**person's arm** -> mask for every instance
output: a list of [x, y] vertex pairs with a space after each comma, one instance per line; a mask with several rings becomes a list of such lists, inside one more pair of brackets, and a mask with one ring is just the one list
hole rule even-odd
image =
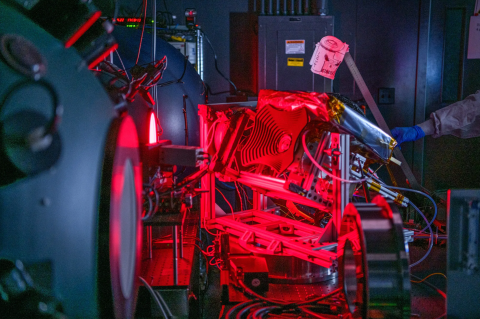
[[[431, 113], [429, 120], [419, 125], [424, 131], [426, 135], [431, 135], [435, 138], [444, 135], [452, 134], [456, 130], [464, 128], [477, 121], [480, 129], [480, 119], [476, 119], [480, 114], [480, 90], [473, 94], [468, 96], [468, 97], [461, 101], [456, 102], [448, 106]], [[453, 134], [459, 136], [462, 134]]]
[[464, 138], [480, 136], [480, 90], [475, 93], [462, 100], [440, 109], [430, 114], [430, 119], [420, 124], [410, 127], [400, 127], [392, 129], [392, 135], [399, 145], [400, 143], [417, 140], [427, 135], [431, 135], [435, 138], [449, 134]]

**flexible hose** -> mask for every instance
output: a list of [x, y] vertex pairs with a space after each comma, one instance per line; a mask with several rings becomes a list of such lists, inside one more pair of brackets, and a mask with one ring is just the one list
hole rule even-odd
[[240, 310], [237, 315], [235, 319], [242, 319], [243, 316], [248, 313], [254, 308], [258, 307], [266, 304], [263, 302], [258, 302], [253, 304], [252, 304], [245, 307]]
[[237, 311], [237, 310], [254, 303], [258, 301], [255, 300], [248, 300], [248, 301], [238, 304], [230, 309], [225, 316], [226, 319], [233, 319], [232, 315]]
[[138, 278], [140, 279], [150, 293], [156, 304], [162, 313], [164, 317], [168, 319], [173, 318], [173, 315], [160, 294], [155, 293], [155, 292], [152, 288], [145, 280], [145, 279], [139, 276]]
[[271, 311], [277, 309], [281, 309], [280, 307], [276, 306], [268, 306], [261, 308], [257, 310], [253, 313], [253, 319], [262, 319], [267, 314]]
[[427, 219], [427, 226], [420, 231], [420, 232], [424, 232], [427, 228], [431, 227], [437, 216], [437, 210], [438, 212], [437, 206], [435, 202], [432, 197], [427, 194], [423, 192], [411, 189], [406, 188], [389, 186], [379, 180], [386, 188], [391, 189], [395, 189], [400, 190], [417, 193], [426, 197], [433, 203], [434, 209], [434, 215], [431, 221], [429, 223]]
[[264, 301], [275, 304], [280, 305], [290, 305], [291, 303], [279, 300], [271, 299], [264, 297], [255, 292], [245, 285], [245, 284], [242, 280], [238, 280], [239, 285], [244, 289], [244, 291], [253, 296]]
[[305, 138], [306, 134], [310, 131], [305, 131], [302, 136], [302, 143], [305, 153], [312, 163], [324, 173], [329, 176], [333, 179], [338, 180], [345, 183], [361, 183], [367, 180], [366, 178], [362, 179], [354, 180], [346, 180], [336, 176], [329, 172], [318, 163], [317, 162], [310, 153], [306, 145]]
[[433, 245], [433, 232], [430, 224], [428, 224], [428, 221], [424, 214], [420, 211], [420, 209], [416, 207], [413, 203], [410, 202], [410, 204], [422, 217], [427, 222], [427, 226], [430, 232], [430, 242], [429, 247], [427, 251], [422, 258], [417, 261], [409, 266], [409, 268], [411, 268], [419, 264], [424, 260], [425, 260], [430, 253], [432, 249]]

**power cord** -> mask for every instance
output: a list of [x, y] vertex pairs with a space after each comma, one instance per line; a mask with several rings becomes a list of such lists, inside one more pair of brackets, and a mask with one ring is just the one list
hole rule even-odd
[[[216, 71], [227, 81], [231, 84], [234, 89], [235, 95], [236, 95], [238, 91], [236, 85], [219, 70], [218, 66], [217, 55], [215, 50], [211, 42], [208, 37], [203, 30], [201, 32], [207, 41], [209, 45], [212, 50], [214, 55], [215, 67]], [[211, 95], [219, 94], [221, 93], [215, 93], [215, 94], [210, 91]], [[229, 91], [224, 91], [226, 92], [222, 92], [222, 93], [226, 93]]]
[[142, 283], [143, 283], [151, 295], [160, 311], [162, 312], [164, 318], [169, 319], [173, 318], [173, 316], [168, 306], [159, 292], [155, 292], [151, 286], [145, 281], [145, 279], [140, 276], [138, 277]]

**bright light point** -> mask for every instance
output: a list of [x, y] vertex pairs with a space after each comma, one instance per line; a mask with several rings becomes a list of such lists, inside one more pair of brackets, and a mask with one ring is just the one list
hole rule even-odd
[[150, 113], [149, 126], [149, 144], [153, 144], [157, 142], [157, 137], [156, 122], [156, 118], [154, 112], [152, 112]]

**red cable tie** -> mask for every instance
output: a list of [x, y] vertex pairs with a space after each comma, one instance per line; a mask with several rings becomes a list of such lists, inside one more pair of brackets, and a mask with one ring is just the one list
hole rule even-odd
[[92, 69], [106, 57], [112, 52], [118, 48], [118, 44], [116, 43], [111, 46], [97, 58], [87, 66], [89, 67], [87, 68]]
[[69, 48], [70, 47], [88, 30], [101, 15], [101, 11], [95, 11], [80, 28], [65, 42], [65, 48]]

